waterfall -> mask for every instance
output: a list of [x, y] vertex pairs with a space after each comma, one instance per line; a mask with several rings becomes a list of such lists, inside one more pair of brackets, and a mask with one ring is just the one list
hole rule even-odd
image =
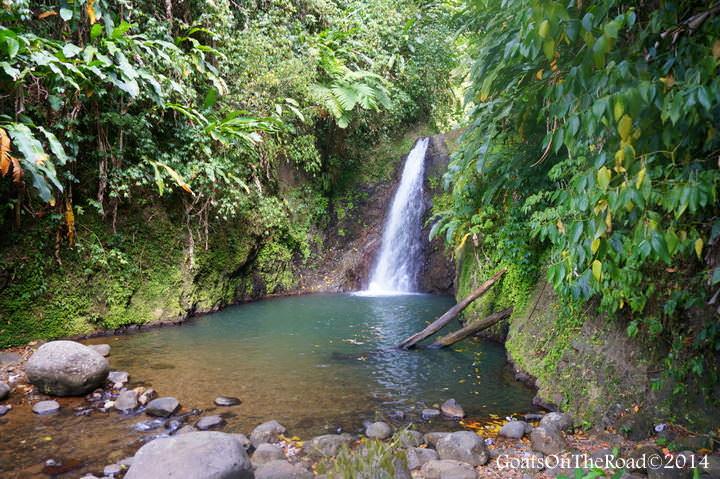
[[416, 291], [423, 257], [421, 232], [422, 226], [422, 218], [425, 208], [423, 190], [425, 156], [430, 138], [421, 138], [410, 152], [405, 163], [399, 187], [395, 193], [383, 232], [380, 250], [370, 277], [370, 283], [367, 293], [378, 294], [407, 293]]

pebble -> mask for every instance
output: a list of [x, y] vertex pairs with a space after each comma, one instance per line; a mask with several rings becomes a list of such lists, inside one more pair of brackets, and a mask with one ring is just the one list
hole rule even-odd
[[10, 388], [6, 383], [2, 382], [0, 382], [0, 401], [4, 400], [8, 398], [10, 394]]
[[442, 413], [437, 409], [431, 408], [427, 408], [422, 410], [422, 418], [426, 420], [439, 417]]
[[12, 408], [12, 406], [6, 406], [2, 405], [1, 407], [0, 405], [0, 417], [1, 417], [8, 413]]
[[111, 371], [108, 376], [108, 381], [116, 385], [119, 384], [126, 384], [129, 380], [129, 376], [128, 372], [120, 371]]
[[221, 427], [225, 424], [225, 420], [221, 416], [217, 415], [213, 415], [207, 416], [202, 417], [197, 421], [196, 425], [197, 429], [202, 430], [206, 430], [217, 427]]
[[33, 405], [32, 410], [35, 413], [41, 415], [57, 413], [59, 411], [60, 407], [59, 403], [53, 400], [48, 400], [46, 401], [41, 401]]
[[233, 406], [241, 404], [241, 400], [239, 398], [233, 397], [227, 397], [223, 396], [215, 399], [214, 402], [217, 406], [221, 406], [226, 407]]
[[103, 471], [104, 475], [107, 476], [113, 477], [116, 475], [121, 473], [123, 469], [122, 468], [119, 464], [112, 464], [105, 467]]
[[179, 408], [180, 404], [176, 398], [170, 397], [164, 397], [162, 398], [154, 399], [147, 404], [145, 412], [149, 415], [154, 416], [166, 417], [171, 415]]

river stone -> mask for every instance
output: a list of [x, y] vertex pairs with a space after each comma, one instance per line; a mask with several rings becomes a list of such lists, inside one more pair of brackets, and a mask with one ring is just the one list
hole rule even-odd
[[28, 380], [43, 393], [56, 396], [77, 396], [86, 394], [99, 387], [103, 384], [108, 375], [109, 369], [108, 361], [93, 349], [79, 343], [71, 341], [52, 341], [43, 345], [31, 356], [26, 365], [25, 369]]
[[440, 459], [436, 451], [432, 449], [413, 447], [409, 447], [406, 451], [408, 469], [413, 470], [421, 468], [427, 462]]
[[237, 439], [232, 434], [210, 431], [203, 431], [172, 436], [168, 438], [158, 438], [142, 446], [134, 457], [133, 462], [124, 479], [253, 479], [252, 467], [245, 450]]
[[510, 421], [503, 426], [499, 432], [499, 435], [511, 439], [521, 439], [525, 435], [527, 428], [528, 424], [523, 421]]
[[0, 417], [1, 417], [8, 413], [12, 408], [11, 406], [1, 405], [0, 406]]
[[94, 345], [89, 345], [87, 346], [94, 350], [100, 354], [104, 357], [106, 357], [110, 355], [111, 348], [110, 345], [106, 344], [98, 344]]
[[105, 466], [103, 471], [103, 475], [113, 477], [121, 473], [122, 473], [123, 469], [119, 464], [110, 464], [112, 465]]
[[443, 438], [449, 435], [449, 432], [429, 432], [424, 435], [424, 441], [433, 447], [436, 447], [438, 441]]
[[452, 460], [433, 460], [425, 463], [422, 467], [421, 474], [424, 479], [476, 479], [477, 475], [473, 467], [463, 462]]
[[255, 479], [312, 479], [314, 475], [298, 464], [292, 464], [285, 460], [274, 460], [267, 463], [259, 465], [255, 472]]
[[281, 446], [267, 443], [259, 445], [251, 457], [251, 461], [255, 466], [262, 464], [268, 463], [272, 461], [285, 459], [285, 455]]
[[423, 434], [417, 431], [413, 430], [405, 430], [400, 435], [400, 440], [403, 445], [409, 447], [417, 447], [423, 445], [425, 441]]
[[383, 440], [391, 436], [392, 432], [391, 427], [387, 423], [381, 422], [375, 422], [366, 427], [366, 436], [371, 439]]
[[286, 428], [276, 421], [272, 420], [259, 425], [252, 432], [250, 436], [250, 440], [253, 446], [256, 447], [263, 443], [275, 443], [279, 442], [278, 435], [286, 433]]
[[0, 382], [0, 401], [4, 400], [8, 398], [10, 394], [10, 388], [6, 383], [2, 382]]
[[566, 413], [551, 412], [547, 414], [542, 418], [540, 422], [540, 426], [554, 426], [560, 431], [568, 432], [572, 432], [573, 428], [573, 420], [572, 416]]
[[488, 450], [482, 437], [474, 432], [466, 431], [458, 431], [450, 434], [442, 438], [437, 442], [436, 449], [440, 458], [465, 462], [473, 466], [483, 465], [487, 463], [489, 456]]
[[217, 415], [212, 415], [210, 416], [205, 416], [200, 418], [195, 425], [197, 429], [202, 430], [206, 430], [217, 427], [221, 427], [225, 424], [225, 420], [221, 416]]
[[114, 407], [118, 410], [124, 412], [131, 411], [138, 407], [137, 393], [133, 390], [125, 390], [120, 392], [120, 393], [115, 401]]
[[177, 430], [176, 435], [184, 434], [198, 431], [199, 430], [195, 427], [191, 425], [185, 425]]
[[427, 420], [439, 417], [441, 414], [440, 410], [433, 408], [425, 408], [427, 409], [423, 409], [421, 415], [424, 420]]
[[129, 376], [128, 372], [122, 371], [111, 371], [108, 376], [108, 381], [116, 385], [121, 385], [127, 383], [129, 380]]
[[545, 455], [554, 455], [559, 453], [567, 447], [567, 444], [560, 430], [552, 426], [540, 426], [533, 429], [530, 436], [532, 450], [539, 452]]
[[352, 443], [352, 436], [346, 433], [342, 434], [329, 434], [316, 437], [311, 440], [309, 448], [310, 453], [313, 453], [320, 456], [331, 457], [336, 455], [338, 450], [342, 445]]
[[453, 419], [461, 419], [465, 417], [465, 413], [462, 407], [455, 399], [452, 398], [445, 401], [441, 406], [441, 412], [446, 416]]
[[215, 405], [225, 407], [233, 406], [241, 404], [241, 400], [239, 398], [233, 397], [226, 397], [222, 396], [215, 399], [214, 402]]
[[172, 397], [164, 397], [162, 398], [154, 399], [147, 404], [145, 411], [148, 415], [160, 417], [167, 417], [171, 415], [179, 408], [180, 404], [176, 398]]
[[48, 400], [35, 403], [32, 407], [32, 411], [37, 414], [42, 415], [57, 413], [59, 411], [60, 407], [59, 403], [53, 400]]

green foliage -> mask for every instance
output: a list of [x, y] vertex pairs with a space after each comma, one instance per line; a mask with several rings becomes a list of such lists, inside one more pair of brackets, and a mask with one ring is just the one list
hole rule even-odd
[[[536, 0], [531, 2], [483, 0], [466, 1], [469, 33], [473, 64], [466, 100], [471, 113], [461, 152], [454, 159], [448, 176], [456, 203], [435, 227], [435, 232], [445, 231], [448, 241], [457, 245], [473, 226], [474, 212], [493, 204], [518, 205], [528, 220], [529, 234], [550, 247], [549, 280], [560, 294], [583, 300], [598, 296], [602, 312], [617, 316], [633, 315], [628, 333], [659, 341], [669, 352], [666, 365], [679, 381], [703, 373], [712, 383], [717, 377], [717, 312], [701, 312], [717, 286], [708, 248], [719, 236], [717, 189], [720, 176], [716, 163], [719, 138], [715, 111], [720, 107], [720, 85], [716, 73], [720, 50], [716, 41], [720, 27], [720, 18], [691, 1], [666, 2], [656, 9], [608, 0], [590, 4]], [[690, 325], [685, 319], [698, 314], [707, 316], [699, 327]]]
[[389, 440], [385, 442], [377, 440], [362, 439], [354, 451], [346, 444], [342, 445], [335, 458], [323, 461], [318, 466], [318, 472], [345, 479], [392, 479], [396, 477], [396, 470], [401, 467], [407, 467], [407, 459], [403, 447], [403, 438], [406, 431], [399, 431]]

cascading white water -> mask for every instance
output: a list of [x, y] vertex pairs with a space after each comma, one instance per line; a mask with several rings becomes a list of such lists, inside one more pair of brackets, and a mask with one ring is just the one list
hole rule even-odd
[[393, 199], [389, 215], [384, 228], [380, 251], [370, 277], [370, 283], [367, 293], [374, 294], [391, 294], [412, 292], [416, 291], [422, 260], [422, 241], [421, 234], [423, 213], [425, 208], [423, 190], [425, 154], [430, 140], [422, 137], [415, 145], [409, 154], [405, 163], [399, 187]]

